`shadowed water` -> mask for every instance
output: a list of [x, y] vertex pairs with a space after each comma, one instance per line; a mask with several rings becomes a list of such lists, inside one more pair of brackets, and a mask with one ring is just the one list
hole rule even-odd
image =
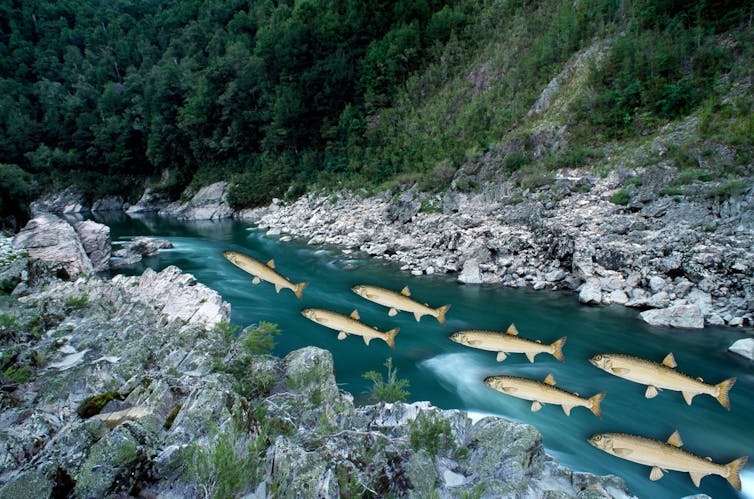
[[[338, 383], [362, 402], [369, 385], [361, 376], [367, 369], [384, 372], [383, 361], [391, 356], [401, 376], [410, 380], [411, 400], [428, 400], [438, 407], [463, 409], [482, 414], [493, 414], [534, 425], [542, 432], [546, 449], [572, 469], [600, 474], [614, 473], [625, 478], [632, 493], [648, 498], [679, 497], [702, 492], [715, 498], [754, 497], [754, 465], [748, 464], [741, 476], [745, 488], [740, 495], [720, 476], [707, 476], [697, 490], [688, 474], [670, 471], [656, 483], [649, 480], [650, 468], [611, 456], [590, 446], [585, 440], [596, 431], [633, 433], [664, 440], [677, 428], [689, 451], [723, 464], [745, 454], [754, 459], [754, 431], [751, 426], [754, 409], [754, 365], [727, 352], [728, 345], [745, 335], [740, 331], [712, 327], [701, 331], [651, 327], [638, 319], [638, 312], [621, 307], [580, 307], [575, 295], [556, 292], [517, 290], [488, 286], [464, 286], [445, 276], [411, 277], [392, 264], [343, 253], [336, 248], [309, 247], [299, 241], [284, 243], [238, 222], [171, 222], [162, 218], [109, 218], [114, 243], [140, 234], [169, 239], [176, 247], [123, 272], [140, 272], [145, 265], [159, 270], [171, 264], [195, 275], [198, 280], [219, 292], [232, 306], [232, 322], [243, 327], [263, 320], [278, 323], [282, 331], [274, 353], [280, 355], [311, 344], [333, 352]], [[663, 391], [654, 399], [644, 399], [645, 387], [610, 375], [588, 363], [587, 359], [597, 353], [626, 353], [660, 362], [668, 352], [673, 352], [680, 371], [714, 384], [733, 376], [739, 379], [731, 391], [732, 411], [727, 411], [711, 396], [698, 395], [689, 408], [679, 392]], [[530, 412], [531, 403], [496, 392], [481, 382], [488, 375], [505, 374], [542, 380], [552, 372], [559, 387], [588, 397], [606, 390], [601, 421], [585, 408], [576, 407], [567, 418], [559, 406], [545, 405], [540, 412]], [[546, 354], [540, 354], [533, 365], [521, 354], [512, 354], [502, 363], [496, 362], [494, 352], [477, 351], [449, 341], [449, 333], [465, 328], [505, 329], [514, 322], [523, 337], [549, 343], [566, 335], [565, 364]], [[360, 282], [398, 290], [408, 284], [413, 297], [434, 306], [452, 303], [445, 327], [427, 315], [418, 324], [408, 312], [389, 318], [386, 308], [360, 298], [349, 289]], [[368, 348], [359, 336], [337, 341], [337, 333], [305, 319], [299, 311], [307, 307], [324, 308], [347, 314], [357, 307], [362, 321], [383, 331], [400, 326], [394, 351], [377, 339]], [[265, 261], [274, 258], [277, 270], [294, 282], [309, 281], [300, 302], [289, 289], [276, 294], [271, 283], [251, 284], [251, 277], [222, 257], [223, 250], [235, 250]]]

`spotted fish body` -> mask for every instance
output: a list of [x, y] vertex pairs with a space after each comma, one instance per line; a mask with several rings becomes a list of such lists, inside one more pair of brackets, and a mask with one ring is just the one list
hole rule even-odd
[[715, 385], [704, 383], [701, 378], [694, 378], [676, 370], [676, 363], [672, 353], [668, 354], [661, 364], [628, 355], [610, 353], [595, 355], [589, 360], [593, 365], [613, 375], [641, 384], [648, 385], [645, 395], [648, 399], [655, 397], [660, 389], [667, 389], [682, 392], [684, 398], [688, 405], [691, 405], [693, 398], [700, 394], [707, 394], [717, 399], [722, 406], [730, 411], [729, 392], [737, 378], [731, 378]]
[[561, 405], [565, 414], [570, 417], [570, 411], [575, 407], [585, 407], [601, 419], [602, 415], [600, 404], [606, 393], [600, 393], [590, 398], [583, 398], [576, 394], [555, 386], [555, 379], [550, 373], [543, 382], [521, 377], [499, 375], [487, 377], [484, 381], [487, 385], [496, 390], [515, 397], [533, 401], [531, 409], [534, 413], [542, 408], [542, 404], [550, 404]]
[[441, 324], [445, 325], [445, 314], [451, 305], [446, 305], [434, 309], [411, 298], [409, 288], [405, 286], [401, 292], [397, 292], [377, 286], [367, 285], [357, 285], [352, 288], [353, 292], [366, 299], [379, 304], [390, 308], [389, 314], [391, 317], [397, 314], [398, 310], [413, 313], [418, 323], [423, 315], [429, 315], [436, 318]]
[[274, 284], [277, 294], [282, 289], [291, 289], [300, 300], [302, 297], [302, 291], [309, 283], [303, 282], [295, 285], [275, 270], [274, 260], [270, 260], [266, 264], [247, 255], [232, 251], [225, 251], [223, 254], [230, 262], [250, 274], [254, 276], [253, 283], [258, 284], [261, 280]]
[[680, 436], [677, 431], [665, 442], [640, 436], [617, 433], [609, 433], [595, 434], [588, 439], [589, 443], [595, 447], [617, 457], [652, 467], [650, 475], [650, 480], [659, 480], [663, 475], [663, 471], [668, 470], [687, 472], [696, 486], [699, 487], [702, 478], [712, 474], [718, 475], [728, 480], [737, 490], [741, 490], [740, 471], [746, 464], [748, 457], [743, 456], [727, 464], [716, 464], [709, 458], [703, 458], [680, 448], [683, 444]]
[[562, 348], [566, 340], [566, 336], [550, 344], [546, 344], [520, 337], [515, 325], [511, 325], [506, 332], [502, 332], [483, 330], [465, 330], [454, 333], [449, 337], [453, 341], [477, 349], [498, 352], [497, 360], [502, 361], [506, 358], [508, 353], [524, 353], [530, 362], [534, 362], [535, 356], [541, 353], [547, 353], [552, 355], [562, 362], [564, 358]]
[[365, 344], [368, 345], [372, 339], [380, 339], [386, 342], [391, 348], [395, 348], [394, 339], [400, 328], [395, 328], [385, 332], [380, 331], [359, 321], [360, 317], [355, 309], [350, 316], [348, 316], [323, 309], [311, 308], [302, 310], [302, 315], [307, 318], [321, 325], [335, 330], [339, 332], [338, 339], [343, 340], [350, 334], [360, 336], [364, 339]]

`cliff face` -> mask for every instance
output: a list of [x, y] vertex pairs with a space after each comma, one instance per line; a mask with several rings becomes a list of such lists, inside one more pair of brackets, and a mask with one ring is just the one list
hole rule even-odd
[[0, 397], [0, 491], [1, 497], [97, 497], [130, 494], [158, 495], [168, 497], [227, 496], [253, 492], [255, 497], [430, 495], [449, 497], [469, 492], [485, 497], [530, 497], [555, 496], [627, 497], [623, 480], [570, 471], [545, 454], [539, 432], [531, 426], [490, 417], [474, 423], [463, 412], [438, 410], [427, 403], [354, 406], [352, 395], [337, 389], [330, 352], [312, 347], [294, 351], [282, 359], [252, 354], [243, 348], [254, 329], [243, 330], [236, 340], [227, 324], [229, 307], [217, 294], [172, 266], [158, 273], [149, 270], [139, 277], [82, 277], [72, 282], [51, 277], [41, 262], [33, 262], [4, 245], [3, 270], [20, 281], [12, 295], [1, 297], [0, 345], [3, 376]]

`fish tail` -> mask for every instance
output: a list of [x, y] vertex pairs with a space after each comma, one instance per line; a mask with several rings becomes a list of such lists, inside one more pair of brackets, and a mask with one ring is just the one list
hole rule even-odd
[[729, 410], [730, 410], [729, 391], [736, 381], [735, 376], [722, 382], [716, 385], [716, 387], [718, 390], [718, 394], [716, 398], [722, 406]]
[[400, 329], [401, 328], [395, 328], [386, 332], [387, 337], [385, 341], [392, 349], [395, 349], [395, 342], [394, 340]]
[[436, 309], [437, 315], [437, 320], [441, 323], [439, 324], [445, 325], [446, 321], [445, 318], [445, 313], [450, 309], [451, 305], [447, 304]]
[[563, 362], [564, 360], [564, 356], [562, 350], [562, 348], [566, 341], [567, 337], [565, 336], [551, 344], [552, 350], [552, 355], [560, 361]]
[[726, 477], [729, 482], [736, 490], [740, 491], [742, 487], [740, 478], [739, 474], [740, 472], [746, 464], [748, 460], [748, 456], [744, 456], [737, 459], [726, 465], [726, 468], [728, 472], [728, 476]]
[[302, 298], [302, 290], [308, 286], [308, 282], [302, 282], [300, 283], [295, 285], [294, 293], [300, 301]]
[[602, 415], [600, 404], [606, 395], [606, 392], [602, 392], [597, 394], [589, 399], [590, 405], [590, 409], [594, 414], [596, 416], [601, 419]]

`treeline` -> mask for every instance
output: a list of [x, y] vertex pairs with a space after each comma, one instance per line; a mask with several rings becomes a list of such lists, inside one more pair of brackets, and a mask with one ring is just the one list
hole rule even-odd
[[212, 0], [198, 1], [16, 0], [0, 4], [0, 163], [1, 215], [24, 212], [23, 201], [43, 189], [58, 189], [75, 183], [91, 198], [110, 193], [137, 195], [145, 181], [169, 173], [158, 185], [175, 198], [186, 188], [221, 179], [233, 181], [232, 202], [239, 207], [264, 203], [274, 196], [297, 196], [314, 183], [376, 184], [408, 172], [425, 180], [423, 186], [446, 182], [471, 151], [483, 151], [519, 122], [546, 84], [576, 52], [600, 39], [612, 40], [605, 64], [592, 70], [589, 97], [573, 105], [574, 124], [584, 139], [624, 137], [689, 113], [715, 94], [715, 79], [730, 69], [739, 54], [751, 50], [752, 2], [656, 0], [595, 0], [534, 2], [518, 0]]

